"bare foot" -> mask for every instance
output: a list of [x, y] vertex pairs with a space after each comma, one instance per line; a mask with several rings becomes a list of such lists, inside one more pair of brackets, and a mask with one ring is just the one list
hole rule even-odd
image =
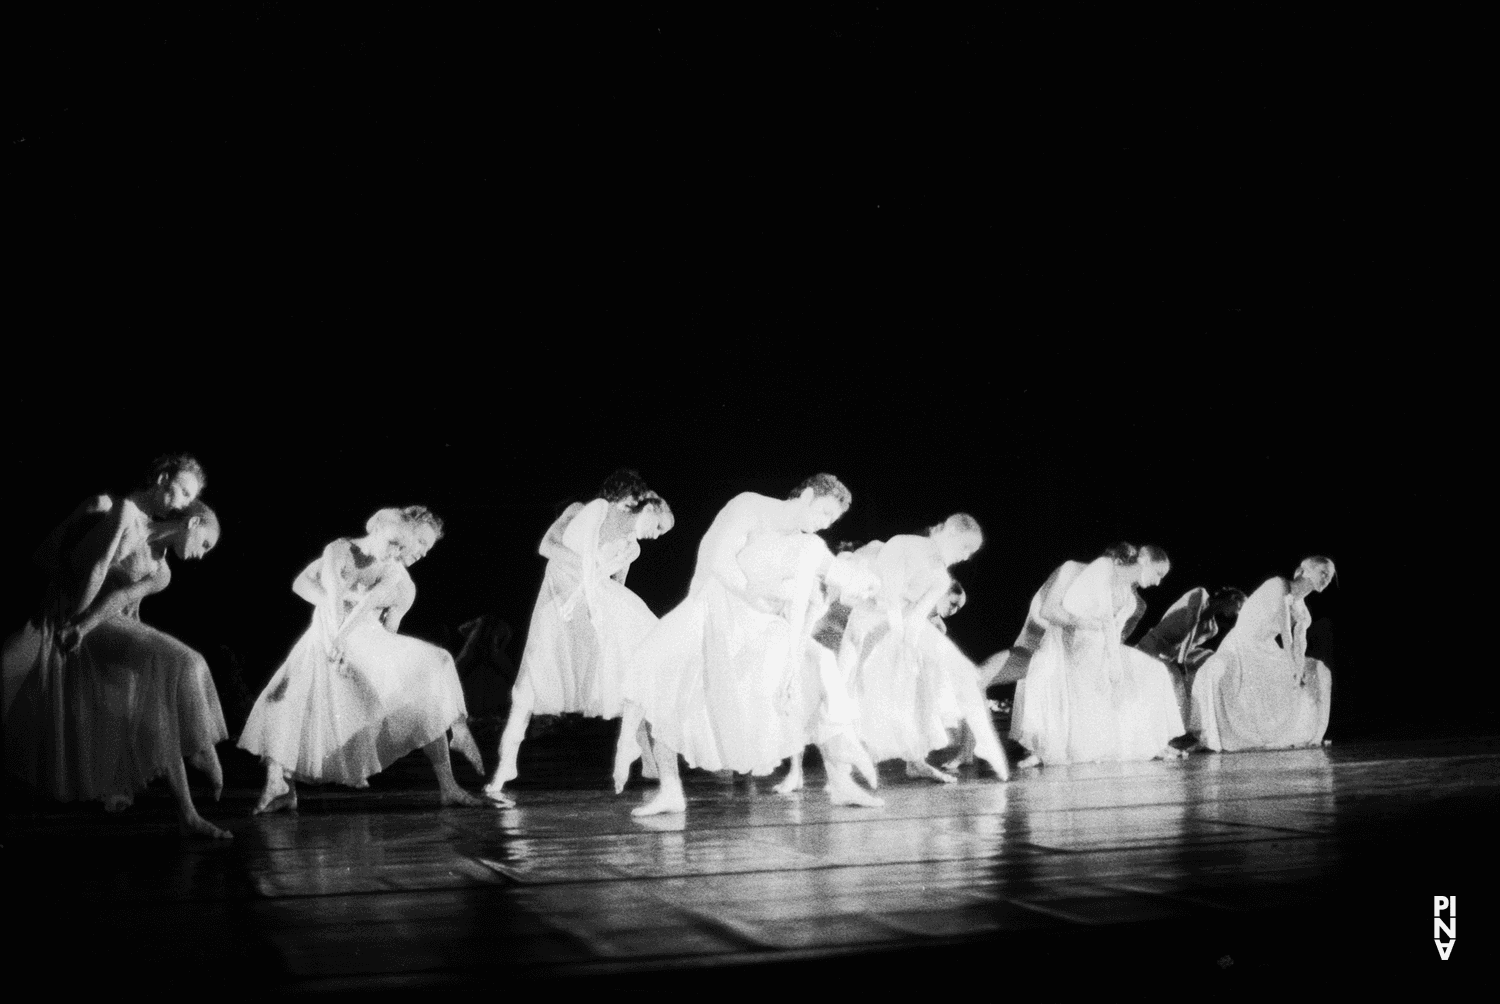
[[104, 797], [103, 802], [105, 811], [111, 813], [116, 813], [121, 812], [133, 805], [133, 795], [109, 795]]
[[906, 761], [906, 773], [908, 777], [917, 778], [927, 778], [948, 784], [956, 783], [958, 779], [954, 776], [946, 773], [928, 764], [924, 761]]
[[268, 778], [264, 789], [256, 806], [252, 811], [252, 815], [294, 809], [298, 806], [295, 787], [289, 784], [284, 777], [274, 776]]
[[885, 804], [884, 800], [865, 791], [849, 779], [831, 780], [826, 788], [830, 804], [868, 807], [881, 807]]
[[1186, 758], [1188, 755], [1187, 751], [1178, 749], [1174, 747], [1167, 746], [1158, 754], [1157, 758], [1165, 760], [1173, 760]]
[[632, 815], [637, 817], [673, 813], [685, 813], [686, 809], [685, 797], [681, 791], [669, 792], [661, 789], [654, 798], [632, 810]]
[[215, 748], [210, 746], [194, 754], [188, 761], [194, 767], [209, 777], [212, 783], [214, 800], [218, 801], [221, 797], [223, 786], [223, 770]]
[[1321, 746], [1327, 747], [1333, 745], [1332, 740], [1326, 739], [1321, 742]]
[[503, 792], [503, 784], [492, 782], [483, 789], [483, 796], [496, 803], [503, 808], [513, 808], [516, 804], [514, 800]]
[[476, 772], [482, 776], [484, 771], [482, 756], [471, 733], [465, 724], [457, 723], [452, 728], [452, 737], [449, 744], [451, 749], [461, 754], [472, 765]]
[[1017, 768], [1029, 768], [1041, 766], [1041, 759], [1036, 755], [1032, 753], [1017, 763]]
[[440, 789], [440, 803], [444, 806], [453, 806], [479, 808], [494, 808], [499, 807], [496, 803], [472, 794], [458, 787]]
[[233, 840], [233, 835], [229, 832], [213, 825], [194, 812], [191, 816], [182, 817], [179, 821], [179, 831], [186, 836], [204, 837], [217, 840]]
[[801, 790], [804, 785], [804, 778], [800, 765], [794, 762], [793, 767], [782, 781], [773, 787], [773, 791], [779, 794], [789, 794]]

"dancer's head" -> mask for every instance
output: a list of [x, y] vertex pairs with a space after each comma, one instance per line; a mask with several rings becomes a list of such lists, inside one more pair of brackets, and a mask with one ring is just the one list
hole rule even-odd
[[651, 489], [636, 471], [622, 468], [616, 471], [605, 480], [596, 494], [596, 498], [604, 499], [622, 510], [636, 515], [635, 536], [641, 539], [656, 538], [669, 531], [676, 522], [670, 508], [658, 493]]
[[630, 508], [636, 515], [634, 534], [639, 539], [650, 539], [658, 537], [670, 531], [675, 523], [675, 517], [666, 502], [652, 491], [648, 496], [635, 501]]
[[220, 535], [220, 522], [214, 511], [201, 501], [193, 500], [183, 511], [183, 518], [167, 539], [172, 549], [180, 559], [200, 559], [217, 545]]
[[943, 557], [944, 563], [949, 566], [966, 560], [979, 550], [983, 543], [983, 532], [976, 520], [966, 513], [956, 513], [940, 524], [929, 528], [929, 535], [937, 545]]
[[951, 583], [948, 591], [935, 607], [935, 611], [940, 617], [947, 618], [952, 616], [962, 608], [966, 601], [966, 593], [958, 582], [954, 579]]
[[1128, 576], [1134, 576], [1136, 583], [1142, 588], [1150, 588], [1160, 583], [1170, 570], [1170, 561], [1165, 550], [1157, 545], [1149, 544], [1138, 547], [1125, 542], [1120, 542], [1106, 548], [1102, 556], [1111, 558], [1120, 572]]
[[848, 488], [835, 476], [825, 473], [820, 473], [802, 482], [787, 497], [799, 505], [800, 528], [808, 532], [818, 532], [827, 528], [847, 511], [852, 501], [852, 496]]
[[601, 485], [595, 497], [607, 500], [612, 503], [620, 503], [627, 500], [634, 501], [654, 494], [638, 473], [632, 469], [621, 468], [612, 473]]
[[399, 560], [408, 567], [425, 556], [444, 535], [443, 521], [425, 506], [413, 505], [400, 509], [402, 550]]
[[1230, 617], [1237, 616], [1246, 601], [1247, 597], [1243, 591], [1234, 587], [1226, 587], [1216, 591], [1211, 597], [1206, 607], [1207, 614]]
[[1293, 578], [1293, 592], [1300, 596], [1310, 592], [1322, 592], [1332, 581], [1335, 574], [1335, 568], [1332, 560], [1322, 556], [1314, 556], [1304, 559], [1300, 564]]
[[402, 561], [408, 548], [416, 545], [401, 508], [390, 507], [379, 510], [367, 520], [364, 547], [375, 557], [381, 560]]
[[206, 485], [206, 475], [202, 466], [195, 458], [187, 454], [174, 454], [160, 457], [153, 463], [146, 476], [144, 487], [151, 502], [158, 511], [152, 515], [160, 515], [182, 512], [199, 496]]

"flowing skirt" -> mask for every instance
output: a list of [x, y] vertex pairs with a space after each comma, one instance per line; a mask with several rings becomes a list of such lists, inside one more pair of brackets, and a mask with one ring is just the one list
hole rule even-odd
[[635, 651], [625, 693], [649, 724], [653, 739], [682, 754], [690, 766], [767, 775], [805, 746], [808, 712], [801, 692], [805, 681], [802, 638], [794, 651], [790, 625], [786, 619], [759, 609], [713, 578], [658, 621]]
[[577, 578], [556, 563], [550, 563], [534, 610], [516, 686], [530, 686], [534, 695], [533, 713], [550, 715], [578, 713], [587, 717], [620, 718], [631, 657], [658, 620], [638, 594], [608, 577], [594, 587], [592, 605], [580, 598], [565, 616], [564, 604], [577, 588]]
[[467, 716], [464, 697], [452, 656], [446, 650], [421, 640], [387, 631], [373, 615], [368, 615], [346, 635], [343, 662], [333, 660], [327, 632], [316, 619], [256, 701], [239, 740], [240, 747], [281, 764], [302, 781], [334, 782], [357, 787], [401, 757], [444, 736], [450, 727]]
[[952, 745], [950, 730], [967, 723], [975, 737], [975, 752], [1005, 778], [1008, 770], [979, 681], [978, 669], [944, 633], [926, 621], [914, 625], [909, 632], [893, 633], [882, 615], [861, 609], [851, 616], [846, 638], [851, 646], [844, 657], [857, 659], [850, 689], [857, 708], [857, 732], [875, 762], [896, 758], [920, 761], [933, 751]]
[[1190, 722], [1201, 743], [1211, 749], [1230, 751], [1315, 745], [1321, 742], [1328, 726], [1331, 706], [1332, 675], [1326, 665], [1317, 659], [1306, 658], [1301, 672], [1292, 672], [1287, 654], [1277, 646], [1268, 650], [1221, 650], [1203, 664], [1192, 682]]
[[206, 659], [185, 644], [123, 612], [92, 629], [72, 654], [61, 653], [51, 624], [31, 624], [7, 641], [4, 650], [5, 747], [7, 766], [13, 773], [48, 795], [64, 802], [133, 794], [174, 768], [175, 763], [209, 751], [229, 734]]
[[1013, 739], [1030, 749], [1044, 763], [1151, 760], [1186, 730], [1169, 670], [1159, 661], [1132, 648], [1118, 647], [1118, 663], [1112, 663], [1104, 634], [1098, 631], [1049, 629], [1032, 658], [1026, 677], [1017, 683], [1011, 733]]

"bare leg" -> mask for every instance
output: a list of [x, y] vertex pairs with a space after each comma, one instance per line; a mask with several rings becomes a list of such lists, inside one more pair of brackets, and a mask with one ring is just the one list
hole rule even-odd
[[188, 781], [185, 762], [180, 759], [174, 759], [167, 775], [168, 781], [178, 806], [180, 830], [185, 834], [223, 840], [232, 839], [232, 834], [211, 824], [200, 816], [192, 802]]
[[477, 774], [483, 776], [483, 764], [481, 754], [465, 720], [458, 720], [450, 728], [451, 737], [449, 743], [450, 749], [463, 755], [474, 768]]
[[637, 730], [637, 741], [641, 752], [642, 772], [642, 777], [649, 779], [659, 779], [660, 773], [651, 743], [649, 727], [643, 719]]
[[213, 784], [214, 800], [218, 801], [221, 797], [223, 786], [223, 773], [221, 764], [215, 747], [208, 746], [194, 754], [189, 761], [194, 767], [208, 776]]
[[448, 746], [446, 740], [442, 736], [423, 747], [424, 752], [434, 767], [439, 786], [441, 804], [445, 806], [490, 807], [491, 803], [460, 788], [453, 776]]
[[535, 703], [535, 696], [528, 675], [524, 675], [517, 682], [512, 692], [512, 702], [506, 725], [502, 733], [499, 746], [499, 760], [495, 773], [484, 789], [487, 796], [508, 806], [514, 805], [514, 801], [504, 794], [503, 785], [517, 777], [517, 761], [519, 748], [524, 739]]
[[884, 800], [867, 792], [858, 786], [852, 778], [852, 764], [832, 760], [825, 751], [825, 766], [828, 778], [826, 791], [831, 804], [870, 807], [880, 807], [884, 805]]
[[654, 741], [653, 748], [660, 776], [660, 787], [654, 798], [631, 811], [633, 816], [645, 816], [669, 813], [685, 813], [686, 803], [680, 778], [676, 752], [659, 741]]
[[655, 778], [658, 772], [651, 751], [650, 731], [640, 707], [627, 700], [623, 706], [620, 729], [617, 738], [613, 775], [616, 794], [622, 792], [629, 780], [630, 766], [638, 756], [642, 762], [642, 778]]
[[788, 794], [802, 789], [804, 785], [803, 766], [803, 753], [800, 751], [791, 757], [791, 766], [785, 778], [772, 788], [777, 794]]
[[288, 781], [285, 769], [278, 763], [268, 758], [265, 762], [266, 770], [266, 779], [262, 794], [251, 815], [297, 808], [297, 799], [294, 784]]

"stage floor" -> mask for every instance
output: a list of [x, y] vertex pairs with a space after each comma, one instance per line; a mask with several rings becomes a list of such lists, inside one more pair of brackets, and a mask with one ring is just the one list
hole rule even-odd
[[[1001, 782], [984, 770], [951, 786], [906, 779], [896, 764], [882, 771], [883, 809], [830, 807], [816, 768], [806, 790], [786, 797], [771, 792], [773, 781], [688, 773], [689, 815], [635, 820], [628, 813], [648, 789], [636, 780], [622, 797], [608, 790], [609, 734], [595, 723], [568, 722], [527, 744], [515, 810], [438, 809], [430, 768], [419, 755], [402, 760], [366, 791], [304, 787], [298, 813], [252, 818], [254, 764], [231, 757], [230, 790], [204, 813], [236, 834], [230, 844], [176, 838], [169, 801], [154, 793], [118, 817], [91, 806], [11, 805], [3, 848], [9, 913], [27, 932], [9, 939], [13, 958], [38, 952], [76, 981], [139, 982], [144, 967], [160, 985], [350, 991], [484, 985], [558, 976], [612, 985], [724, 977], [725, 987], [827, 974], [878, 980], [963, 973], [1006, 985], [1017, 968], [1045, 967], [1075, 982], [1118, 981], [1119, 967], [1150, 966], [1177, 991], [1307, 971], [1336, 980], [1340, 971], [1436, 964], [1430, 897], [1469, 894], [1478, 912], [1490, 890], [1488, 841], [1500, 786], [1500, 740], [1456, 740], [1337, 746], [1317, 750], [1194, 756], [1185, 761], [1040, 768]], [[1484, 952], [1479, 927], [1446, 965]]]

